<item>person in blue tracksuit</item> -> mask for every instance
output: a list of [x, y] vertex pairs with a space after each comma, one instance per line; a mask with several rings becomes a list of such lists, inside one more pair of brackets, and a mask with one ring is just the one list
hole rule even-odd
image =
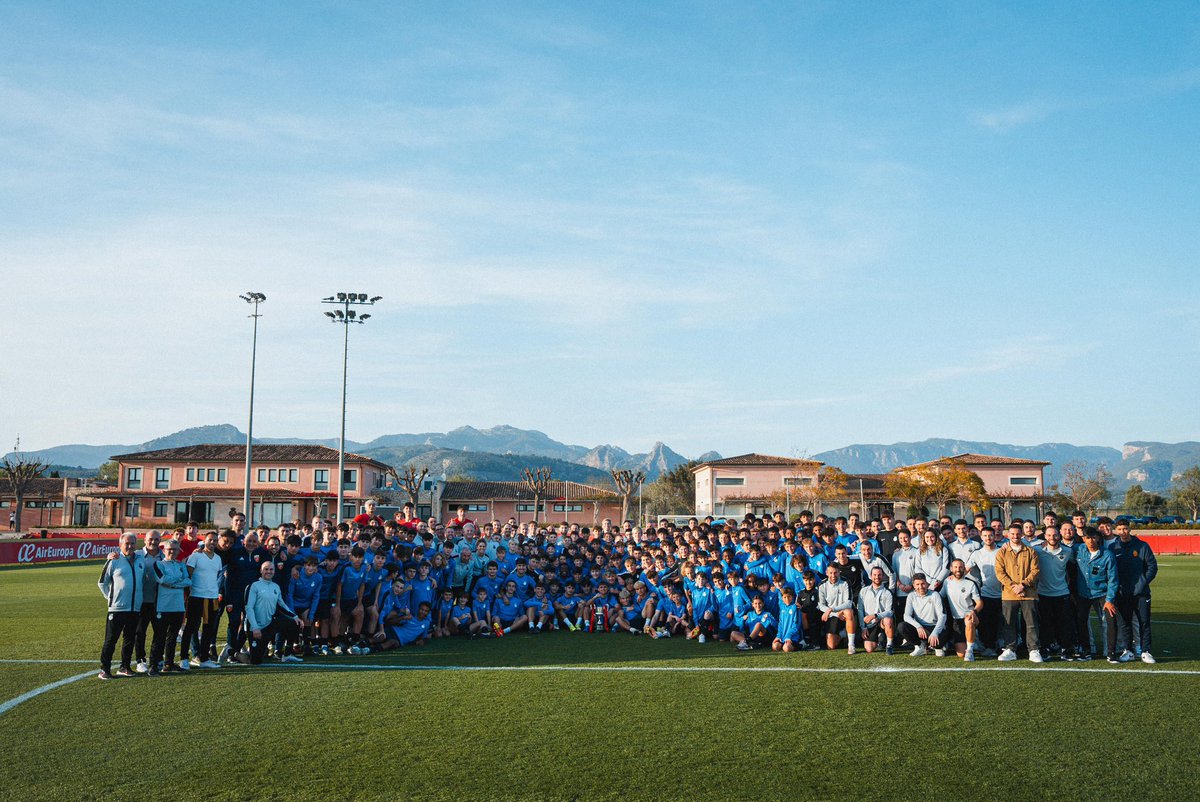
[[121, 661], [116, 675], [123, 677], [133, 676], [131, 664], [137, 627], [143, 602], [144, 579], [146, 570], [145, 555], [135, 550], [136, 536], [132, 533], [126, 533], [120, 536], [119, 551], [105, 562], [98, 583], [99, 590], [106, 596], [108, 612], [105, 635], [100, 656], [101, 670], [97, 676], [101, 679], [109, 679], [113, 676], [111, 663], [118, 638], [122, 641]]
[[301, 621], [301, 632], [314, 639], [319, 633], [315, 630], [322, 580], [318, 573], [318, 558], [310, 555], [304, 559], [303, 567], [295, 578], [290, 581], [285, 599], [288, 606], [296, 612]]
[[1157, 573], [1157, 563], [1150, 545], [1130, 533], [1128, 521], [1118, 521], [1114, 528], [1117, 537], [1108, 545], [1117, 563], [1118, 585], [1116, 600], [1116, 642], [1109, 645], [1109, 662], [1127, 662], [1134, 659], [1133, 624], [1135, 617], [1139, 628], [1138, 644], [1143, 662], [1153, 664], [1155, 660], [1151, 653], [1151, 595], [1150, 586]]
[[694, 585], [689, 592], [688, 605], [694, 627], [692, 631], [688, 633], [688, 638], [697, 637], [702, 644], [709, 638], [715, 638], [719, 627], [719, 608], [716, 595], [707, 575], [698, 571]]
[[804, 642], [800, 628], [800, 612], [796, 605], [796, 592], [791, 586], [785, 586], [780, 593], [777, 621], [778, 625], [772, 644], [772, 650], [789, 652], [798, 650]]
[[420, 602], [415, 615], [410, 616], [394, 624], [387, 624], [384, 631], [384, 638], [377, 648], [384, 651], [410, 645], [423, 645], [429, 637], [433, 622], [430, 602]]

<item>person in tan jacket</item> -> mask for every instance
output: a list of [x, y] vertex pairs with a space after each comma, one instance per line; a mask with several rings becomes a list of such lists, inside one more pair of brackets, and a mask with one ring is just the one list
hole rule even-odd
[[1037, 608], [1039, 568], [1037, 557], [1032, 547], [1022, 542], [1022, 526], [1014, 523], [1010, 525], [1007, 531], [1008, 540], [996, 555], [995, 566], [996, 578], [1002, 589], [1002, 622], [1000, 635], [1005, 647], [998, 657], [1000, 661], [1016, 661], [1017, 629], [1017, 614], [1022, 616], [1025, 626], [1025, 639], [1030, 661], [1036, 663], [1043, 663], [1039, 640], [1039, 622]]

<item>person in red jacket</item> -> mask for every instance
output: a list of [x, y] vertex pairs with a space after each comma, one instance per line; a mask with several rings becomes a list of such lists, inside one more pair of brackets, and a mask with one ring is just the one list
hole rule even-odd
[[474, 521], [466, 517], [466, 508], [460, 505], [456, 510], [456, 517], [449, 522], [446, 526], [455, 526], [461, 528], [469, 523], [473, 525]]
[[401, 511], [395, 514], [395, 522], [402, 528], [411, 532], [415, 532], [420, 521], [414, 514], [415, 510], [414, 505], [410, 502], [405, 502]]
[[382, 527], [384, 523], [383, 518], [375, 514], [376, 502], [372, 499], [368, 499], [364, 504], [364, 511], [358, 515], [354, 517], [353, 522], [357, 524], [360, 528], [371, 526]]

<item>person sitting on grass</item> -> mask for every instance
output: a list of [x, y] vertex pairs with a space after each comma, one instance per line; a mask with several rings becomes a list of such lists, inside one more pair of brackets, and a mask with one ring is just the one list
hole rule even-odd
[[705, 643], [708, 638], [715, 637], [718, 623], [718, 607], [715, 593], [706, 574], [701, 572], [697, 572], [693, 586], [690, 590], [688, 595], [687, 610], [695, 627], [688, 633], [688, 638], [698, 638], [700, 643]]
[[688, 619], [686, 603], [681, 589], [676, 585], [671, 585], [666, 598], [661, 601], [657, 607], [654, 621], [655, 637], [671, 637], [677, 635], [685, 636], [691, 627], [691, 623]]
[[746, 651], [761, 646], [770, 646], [774, 641], [777, 629], [776, 620], [766, 609], [765, 599], [760, 595], [754, 595], [751, 604], [751, 611], [747, 613], [742, 629], [731, 632], [731, 640], [738, 650]]
[[494, 633], [498, 636], [502, 637], [527, 625], [528, 619], [524, 614], [524, 607], [522, 602], [516, 595], [517, 584], [509, 580], [504, 585], [500, 594], [493, 600], [491, 621]]
[[804, 647], [804, 641], [799, 624], [800, 612], [796, 604], [796, 592], [791, 586], [785, 586], [780, 593], [779, 603], [778, 626], [775, 637], [772, 643], [772, 650], [788, 652], [796, 651]]
[[407, 615], [399, 616], [395, 623], [387, 623], [380, 635], [384, 636], [376, 647], [371, 650], [386, 651], [410, 645], [421, 646], [425, 644], [432, 626], [432, 620], [429, 601], [422, 601], [418, 606], [416, 615]]
[[532, 596], [525, 600], [524, 604], [531, 632], [541, 632], [552, 626], [554, 622], [554, 608], [553, 603], [546, 592], [545, 586], [539, 583], [534, 586]]
[[562, 594], [554, 600], [554, 606], [556, 618], [561, 628], [564, 627], [572, 631], [577, 631], [582, 619], [579, 610], [581, 600], [576, 594], [576, 587], [574, 582], [568, 581], [565, 586]]
[[946, 641], [953, 645], [958, 656], [968, 662], [974, 661], [978, 615], [983, 606], [979, 588], [966, 574], [965, 562], [960, 558], [954, 558], [950, 565], [950, 575], [943, 584], [942, 592], [949, 614], [947, 621]]
[[264, 561], [260, 567], [260, 578], [251, 585], [248, 591], [245, 610], [245, 627], [250, 636], [249, 653], [240, 652], [233, 656], [237, 661], [259, 666], [263, 661], [268, 645], [273, 643], [276, 633], [282, 634], [283, 648], [280, 658], [281, 662], [288, 663], [303, 662], [290, 651], [299, 638], [300, 617], [284, 602], [279, 585], [274, 582], [275, 566], [272, 561]]
[[840, 570], [837, 563], [830, 563], [826, 569], [827, 580], [818, 588], [818, 607], [820, 611], [826, 637], [826, 645], [829, 650], [834, 650], [840, 645], [842, 624], [844, 623], [848, 643], [847, 650], [848, 655], [855, 655], [856, 615], [849, 585], [840, 578]]
[[914, 658], [926, 655], [928, 647], [933, 647], [937, 656], [944, 656], [945, 652], [942, 636], [946, 623], [946, 619], [941, 594], [930, 592], [929, 582], [924, 573], [918, 572], [912, 576], [913, 592], [906, 597], [904, 620], [904, 629], [908, 640], [916, 644], [911, 654]]

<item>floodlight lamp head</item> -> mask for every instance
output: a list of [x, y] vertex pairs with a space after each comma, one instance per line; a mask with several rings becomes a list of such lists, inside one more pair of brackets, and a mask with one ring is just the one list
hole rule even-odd
[[340, 310], [335, 310], [335, 314], [338, 319], [342, 319], [345, 317], [344, 313]]
[[246, 295], [240, 295], [239, 297], [243, 300], [247, 302], [252, 302], [250, 298]]
[[356, 316], [356, 312], [353, 310], [348, 310], [346, 314], [349, 319], [353, 320]]
[[321, 299], [325, 302], [331, 302], [335, 301], [335, 297], [334, 296], [330, 296], [323, 299]]
[[369, 299], [369, 302], [373, 304], [374, 303], [382, 299], [382, 296], [374, 296]]
[[326, 316], [332, 320], [333, 320], [337, 319], [334, 313], [330, 311], [324, 312], [325, 316]]
[[364, 321], [370, 318], [372, 316], [369, 314], [361, 314], [359, 318], [360, 321]]
[[347, 298], [346, 293], [342, 292], [338, 292], [336, 297], [338, 301], [345, 301]]

